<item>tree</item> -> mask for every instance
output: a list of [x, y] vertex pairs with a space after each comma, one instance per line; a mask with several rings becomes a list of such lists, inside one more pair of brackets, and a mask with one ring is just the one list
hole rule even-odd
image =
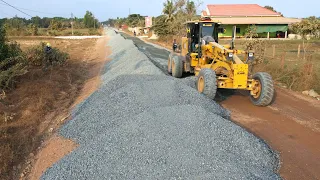
[[[196, 1], [192, 0], [166, 0], [163, 4], [163, 15], [154, 18], [153, 22], [154, 22], [152, 29], [158, 35], [163, 39], [178, 38], [186, 35], [185, 25], [184, 24], [187, 20], [191, 20], [198, 17], [196, 16], [197, 12], [197, 8], [203, 3], [199, 0]], [[127, 18], [118, 18], [113, 20], [113, 22], [110, 18], [107, 22], [112, 25], [112, 21], [115, 27], [120, 27], [124, 22], [131, 26], [140, 26], [144, 24], [144, 19], [139, 19], [141, 15], [132, 15]]]
[[300, 35], [304, 38], [306, 38], [307, 35], [311, 35], [315, 37], [316, 38], [320, 38], [320, 19], [315, 17], [316, 16], [313, 16], [306, 18], [301, 21], [301, 22], [293, 24], [290, 26], [290, 30], [294, 33], [298, 33]]
[[89, 28], [93, 28], [98, 27], [98, 23], [99, 24], [97, 20], [92, 13], [93, 12], [87, 11], [86, 12], [86, 13], [84, 17], [84, 23], [85, 27]]
[[196, 7], [194, 2], [193, 1], [189, 1], [189, 0], [186, 2], [186, 12], [188, 16], [188, 20], [191, 20], [194, 15], [196, 15]]
[[166, 21], [167, 23], [167, 21], [171, 21], [171, 22], [175, 19], [174, 15], [177, 10], [177, 8], [173, 3], [172, 1], [168, 0], [164, 3], [163, 4], [164, 6], [163, 13], [167, 16]]
[[0, 27], [0, 53], [1, 51], [0, 56], [0, 62], [3, 59], [7, 58], [6, 54], [8, 50], [7, 51], [8, 46], [7, 48], [8, 45], [6, 44], [7, 40], [6, 35], [6, 31], [4, 27]]
[[282, 16], [284, 15], [282, 13], [277, 11], [271, 6], [268, 6], [268, 5], [263, 8], [265, 8], [277, 13], [278, 13]]
[[124, 18], [117, 18], [115, 21], [115, 27], [120, 28], [121, 28], [121, 26], [125, 23], [126, 19]]
[[302, 36], [303, 40], [303, 42], [302, 47], [304, 52], [304, 56], [303, 59], [306, 59], [306, 54], [307, 50], [310, 45], [307, 40], [309, 40], [311, 35], [314, 38], [320, 38], [320, 19], [315, 17], [316, 16], [312, 16], [302, 20], [301, 22], [293, 24], [290, 26], [290, 30], [294, 32], [295, 33], [297, 33]]
[[34, 24], [29, 24], [28, 27], [29, 31], [32, 36], [37, 36], [38, 34], [38, 26]]
[[16, 78], [17, 77], [22, 75], [26, 73], [27, 63], [25, 60], [24, 55], [18, 44], [14, 42], [9, 43], [6, 37], [6, 32], [4, 28], [0, 26], [0, 80], [0, 89], [5, 89], [10, 88], [14, 85]]
[[250, 26], [246, 29], [245, 38], [250, 38], [252, 41], [252, 38], [254, 38], [258, 37], [257, 28], [255, 25], [252, 25]]
[[268, 9], [272, 11], [277, 12], [272, 6], [265, 6], [264, 8]]
[[40, 27], [47, 28], [50, 26], [51, 18], [45, 17], [44, 17], [41, 22], [41, 23]]
[[41, 18], [38, 16], [34, 17], [31, 18], [32, 23], [38, 27], [41, 25]]
[[127, 25], [132, 27], [136, 27], [140, 26], [140, 27], [144, 26], [144, 17], [143, 17], [139, 14], [132, 14], [127, 17], [125, 21]]
[[172, 30], [169, 26], [167, 22], [167, 17], [166, 15], [162, 15], [155, 18], [155, 23], [152, 28], [155, 32], [156, 34], [162, 38], [167, 36], [171, 34], [172, 34]]
[[8, 28], [7, 30], [15, 29], [20, 30], [24, 29], [24, 28], [26, 25], [26, 19], [22, 18], [20, 18], [16, 16], [16, 17], [9, 19], [6, 20], [7, 28]]
[[49, 26], [49, 29], [54, 30], [61, 30], [62, 29], [62, 25], [61, 21], [55, 20], [57, 19], [52, 19]]

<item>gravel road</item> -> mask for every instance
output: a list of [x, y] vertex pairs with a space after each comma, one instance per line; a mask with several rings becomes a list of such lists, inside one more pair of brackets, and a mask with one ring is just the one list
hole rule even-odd
[[[126, 39], [112, 30], [107, 30], [107, 34], [110, 38], [108, 45], [112, 50], [111, 61], [105, 67], [102, 77], [103, 82], [100, 88], [74, 110], [72, 119], [61, 128], [60, 134], [79, 143], [79, 147], [50, 168], [42, 175], [41, 179], [193, 179], [280, 179], [276, 172], [279, 164], [277, 156], [264, 142], [229, 120], [229, 112], [215, 102], [200, 94], [194, 89], [194, 80], [190, 78], [181, 80], [168, 76], [152, 63], [156, 57], [166, 62], [168, 52], [162, 49], [152, 49], [152, 45], [138, 48], [132, 40]], [[157, 52], [163, 51], [163, 54]]]

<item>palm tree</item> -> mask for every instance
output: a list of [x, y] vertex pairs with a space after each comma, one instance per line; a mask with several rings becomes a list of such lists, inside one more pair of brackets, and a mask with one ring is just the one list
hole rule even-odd
[[193, 1], [189, 1], [189, 0], [186, 2], [186, 11], [188, 18], [188, 20], [191, 20], [192, 18], [196, 13], [196, 7], [194, 2]]
[[173, 3], [172, 1], [168, 0], [166, 1], [168, 2], [163, 3], [164, 6], [163, 13], [167, 16], [166, 21], [166, 22], [171, 21], [171, 22], [175, 19], [174, 15], [177, 9]]

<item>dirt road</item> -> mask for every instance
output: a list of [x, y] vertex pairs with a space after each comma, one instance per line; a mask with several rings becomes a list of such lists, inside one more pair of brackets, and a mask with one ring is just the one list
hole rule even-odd
[[[233, 121], [264, 140], [275, 150], [279, 152], [281, 162], [280, 175], [285, 179], [320, 179], [320, 101], [318, 101], [284, 89], [277, 89], [277, 96], [276, 100], [271, 106], [263, 108], [252, 105], [249, 98], [239, 93], [229, 96], [229, 94], [227, 100], [221, 102], [221, 105], [231, 111]], [[125, 37], [133, 40], [137, 47], [143, 52], [147, 53], [151, 57], [158, 57], [160, 53], [165, 50], [152, 47], [139, 39], [124, 34]], [[159, 62], [159, 64], [166, 64], [166, 58], [160, 57], [165, 62]], [[167, 52], [162, 54], [165, 56], [170, 53]]]
[[257, 107], [251, 104], [249, 98], [242, 95], [240, 93], [232, 96], [221, 104], [232, 112], [232, 120], [263, 139], [274, 149], [280, 153], [281, 163], [280, 174], [285, 179], [320, 179], [320, 102], [312, 99], [306, 98], [296, 93], [290, 92], [287, 90], [277, 89], [277, 98], [272, 106], [265, 108]]

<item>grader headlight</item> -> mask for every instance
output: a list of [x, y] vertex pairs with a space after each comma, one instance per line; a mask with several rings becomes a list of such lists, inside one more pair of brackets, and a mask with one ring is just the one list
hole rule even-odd
[[254, 61], [254, 53], [253, 52], [249, 52], [248, 55], [248, 60], [252, 61], [253, 59]]
[[233, 60], [233, 58], [234, 54], [231, 52], [229, 53], [227, 53], [227, 59], [229, 60]]

